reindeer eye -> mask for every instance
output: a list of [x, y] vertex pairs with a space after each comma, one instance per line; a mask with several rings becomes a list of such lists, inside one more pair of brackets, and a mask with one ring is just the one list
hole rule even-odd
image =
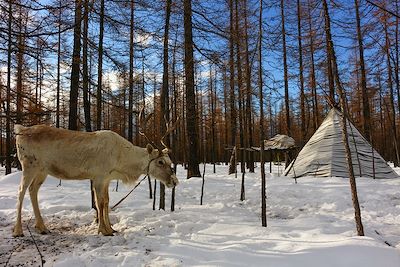
[[163, 165], [164, 164], [163, 160], [158, 160], [158, 165]]

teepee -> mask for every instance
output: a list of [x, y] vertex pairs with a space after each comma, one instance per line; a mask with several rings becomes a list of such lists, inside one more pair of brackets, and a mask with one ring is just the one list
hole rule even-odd
[[[286, 168], [284, 175], [291, 177], [313, 176], [318, 177], [328, 177], [332, 176], [343, 177], [348, 177], [348, 172], [344, 145], [342, 139], [342, 134], [340, 122], [341, 112], [334, 108], [332, 108], [321, 125], [299, 153], [295, 160]], [[349, 137], [349, 143], [355, 176], [367, 177], [380, 179], [385, 178], [397, 178], [399, 177], [386, 162], [361, 134], [351, 122], [347, 119], [347, 129]]]

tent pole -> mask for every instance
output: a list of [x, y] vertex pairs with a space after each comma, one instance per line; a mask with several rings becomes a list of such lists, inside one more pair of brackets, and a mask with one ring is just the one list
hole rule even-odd
[[359, 157], [357, 146], [357, 145], [354, 135], [353, 129], [351, 123], [348, 124], [348, 125], [350, 129], [354, 145], [357, 159], [359, 170], [359, 175], [361, 178], [362, 174], [361, 167], [361, 163]]
[[272, 165], [273, 155], [272, 150], [270, 150], [270, 173], [272, 173]]
[[376, 178], [375, 173], [375, 162], [374, 149], [373, 144], [373, 140], [371, 137], [371, 141], [372, 157], [372, 162], [373, 166], [372, 164], [373, 170], [373, 179], [374, 179]]

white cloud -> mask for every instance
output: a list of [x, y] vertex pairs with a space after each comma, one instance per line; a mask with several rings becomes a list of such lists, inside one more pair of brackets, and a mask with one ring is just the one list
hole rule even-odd
[[118, 72], [114, 71], [108, 71], [103, 74], [103, 83], [106, 83], [111, 89], [113, 91], [120, 89], [121, 85], [119, 76]]

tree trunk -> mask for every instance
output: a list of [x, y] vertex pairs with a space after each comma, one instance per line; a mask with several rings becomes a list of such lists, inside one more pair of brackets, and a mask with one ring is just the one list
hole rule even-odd
[[243, 117], [243, 89], [242, 74], [241, 55], [240, 44], [241, 36], [239, 30], [239, 14], [238, 16], [239, 11], [238, 4], [239, 0], [235, 0], [235, 34], [236, 56], [237, 79], [238, 87], [238, 94], [239, 128], [239, 137], [240, 147], [239, 147], [241, 162], [241, 172], [243, 173], [245, 172], [244, 157], [244, 140]]
[[56, 127], [59, 128], [60, 126], [60, 89], [61, 91], [60, 84], [61, 74], [60, 70], [61, 62], [61, 21], [62, 11], [61, 7], [63, 1], [59, 0], [59, 4], [58, 25], [58, 29], [57, 50], [57, 79], [56, 100]]
[[[379, 111], [379, 119], [380, 123], [381, 135], [382, 137], [386, 136], [386, 131], [385, 122], [383, 114], [384, 110], [383, 109], [384, 105], [383, 96], [383, 91], [381, 77], [382, 73], [380, 68], [378, 68], [378, 71], [376, 75], [376, 78], [378, 82], [379, 100], [379, 106], [383, 108], [380, 108]], [[381, 151], [385, 152], [383, 156], [386, 157], [387, 157], [387, 155], [386, 150], [387, 152], [386, 146], [386, 142], [384, 141], [382, 142]]]
[[[142, 103], [143, 107], [146, 107], [146, 103], [145, 82], [145, 57], [142, 52], [142, 74], [141, 72], [142, 81], [141, 85]], [[137, 144], [141, 144], [140, 140], [139, 127], [136, 127], [135, 132], [135, 139]], [[136, 114], [136, 122], [138, 122], [138, 115], [140, 114]], [[145, 117], [145, 110], [143, 110], [143, 114]], [[138, 105], [138, 102], [136, 102], [136, 105]], [[132, 95], [133, 93], [133, 88], [132, 90]], [[133, 82], [132, 85], [133, 87]], [[156, 82], [155, 85], [156, 87]], [[132, 100], [133, 102], [133, 97]], [[155, 123], [155, 118], [154, 121]], [[154, 89], [156, 89], [155, 87]], [[133, 104], [132, 105], [133, 107]]]
[[[199, 140], [204, 140], [206, 135], [205, 130], [205, 120], [203, 114], [203, 110], [205, 110], [205, 108], [203, 108], [203, 93], [198, 93], [198, 88], [196, 85], [196, 90], [195, 95], [196, 93], [197, 109], [199, 121]], [[204, 158], [206, 147], [205, 145], [204, 147], [202, 142], [199, 142], [199, 158], [201, 159], [205, 159], [207, 162], [207, 158]], [[195, 68], [195, 73], [196, 73], [196, 69]], [[198, 78], [198, 75], [196, 74], [197, 76]]]
[[263, 8], [262, 4], [263, 0], [260, 0], [259, 21], [259, 33], [258, 54], [259, 68], [258, 72], [259, 92], [260, 119], [259, 132], [260, 130], [260, 154], [261, 176], [261, 212], [262, 226], [267, 228], [266, 205], [266, 181], [265, 172], [264, 149], [264, 140], [265, 136], [264, 131], [264, 112], [263, 91], [262, 56], [262, 16]]
[[99, 26], [99, 35], [98, 56], [98, 71], [97, 92], [96, 98], [97, 112], [97, 119], [96, 124], [97, 130], [103, 129], [102, 128], [102, 76], [103, 72], [102, 68], [103, 64], [103, 48], [104, 26], [104, 0], [100, 0], [100, 8], [99, 19], [100, 19]]
[[301, 20], [301, 5], [300, 0], [297, 0], [297, 16], [298, 36], [298, 40], [299, 62], [299, 67], [300, 89], [300, 105], [301, 127], [301, 142], [302, 146], [305, 143], [306, 139], [306, 129], [305, 108], [305, 101], [304, 86], [303, 65], [303, 52], [302, 41]]
[[186, 105], [186, 115], [188, 146], [189, 144], [190, 153], [188, 153], [188, 169], [187, 178], [196, 177], [201, 177], [199, 166], [198, 151], [199, 145], [199, 141], [197, 129], [197, 118], [194, 85], [194, 65], [193, 48], [192, 25], [192, 17], [191, 0], [183, 0], [184, 8], [184, 44], [185, 54], [184, 61], [185, 69]]
[[10, 104], [11, 100], [11, 68], [12, 42], [13, 44], [12, 35], [12, 18], [13, 20], [12, 11], [13, 11], [12, 6], [13, 1], [9, 0], [8, 7], [8, 38], [7, 43], [8, 41], [7, 58], [7, 81], [6, 104], [6, 174], [11, 174], [11, 152], [12, 148], [11, 139], [11, 119], [10, 114], [11, 108]]
[[81, 0], [75, 0], [75, 16], [74, 35], [73, 54], [71, 76], [70, 101], [69, 108], [69, 124], [68, 128], [71, 130], [78, 130], [78, 99], [79, 89], [80, 67], [80, 60], [81, 40], [80, 42], [81, 34], [81, 8], [82, 4]]
[[[42, 108], [42, 100], [41, 102], [42, 97], [43, 79], [44, 68], [43, 65], [42, 61], [43, 53], [43, 40], [39, 38], [39, 47], [38, 45], [39, 50], [38, 54], [39, 68], [39, 82], [38, 84], [39, 88], [39, 92], [38, 97], [36, 103], [36, 109], [37, 107], [40, 111]], [[38, 123], [41, 123], [41, 119], [40, 115], [38, 116], [36, 116]]]
[[[83, 94], [84, 110], [85, 124], [85, 128], [87, 132], [92, 132], [91, 125], [90, 107], [89, 94], [89, 82], [88, 59], [88, 29], [89, 5], [88, 0], [84, 0], [83, 6], [84, 10], [83, 19], [82, 47], [82, 78]], [[93, 185], [93, 181], [91, 179], [90, 183], [91, 193], [91, 207], [97, 211], [97, 207], [95, 201], [94, 189]], [[60, 182], [61, 185], [61, 179]]]
[[154, 181], [154, 187], [153, 191], [154, 195], [153, 202], [153, 210], [155, 210], [156, 202], [157, 185], [157, 181], [155, 178]]
[[284, 77], [285, 97], [285, 103], [286, 133], [287, 135], [291, 136], [291, 132], [290, 111], [289, 95], [288, 82], [288, 71], [287, 62], [286, 41], [285, 23], [284, 4], [284, 0], [281, 0], [280, 6], [281, 10], [281, 14], [282, 34], [283, 54]]
[[[171, 13], [171, 0], [166, 0], [166, 9], [164, 34], [163, 55], [163, 73], [160, 103], [161, 107], [160, 130], [162, 135], [166, 132], [166, 128], [165, 121], [169, 122], [170, 118], [169, 109], [169, 70], [168, 66], [169, 58], [169, 49], [168, 45], [169, 37], [170, 11]], [[159, 209], [165, 210], [165, 188], [164, 184], [160, 183], [160, 196]], [[165, 141], [165, 143], [169, 148], [170, 144], [170, 140], [168, 137]]]
[[[395, 39], [395, 61], [396, 59], [395, 66], [395, 73], [396, 85], [397, 97], [398, 111], [400, 115], [400, 86], [399, 67], [399, 63], [400, 65], [399, 58], [399, 18], [400, 17], [396, 16], [396, 20]], [[397, 166], [399, 166], [400, 164], [400, 158], [399, 153], [400, 145], [396, 139], [397, 147]], [[396, 14], [399, 14], [399, 11], [398, 0], [395, 1], [396, 10]]]
[[216, 171], [216, 148], [215, 148], [217, 141], [216, 143], [215, 124], [215, 106], [216, 96], [214, 92], [213, 79], [217, 78], [213, 77], [212, 70], [212, 65], [210, 65], [210, 98], [211, 119], [211, 131], [212, 129], [211, 138], [211, 162], [213, 165], [213, 172], [215, 175]]
[[[400, 17], [396, 16], [395, 21], [396, 26], [395, 29], [395, 74], [396, 86], [397, 96], [398, 102], [397, 100], [398, 107], [398, 111], [400, 114], [400, 86], [399, 67], [399, 63], [400, 65], [399, 58], [399, 18]], [[395, 1], [396, 14], [399, 14], [399, 11], [398, 0]]]
[[243, 120], [244, 122], [243, 91], [242, 73], [241, 58], [241, 54], [240, 43], [241, 37], [239, 29], [239, 9], [238, 4], [239, 0], [235, 0], [235, 30], [236, 36], [235, 40], [236, 46], [236, 54], [237, 60], [236, 60], [238, 76], [238, 87], [239, 121], [239, 137], [240, 145], [239, 149], [240, 153], [241, 165], [242, 180], [241, 181], [241, 191], [240, 200], [245, 200], [245, 174], [246, 170], [245, 166], [246, 158], [246, 153], [245, 149], [246, 147], [244, 141], [244, 125]]
[[[134, 83], [133, 85], [134, 80], [133, 76], [134, 64], [134, 0], [130, 0], [130, 32], [129, 53], [129, 76], [128, 81], [129, 85], [128, 100], [128, 141], [133, 142], [133, 91]], [[145, 106], [142, 107], [145, 108]]]
[[[330, 52], [331, 48], [330, 46], [331, 42], [330, 37], [331, 39], [330, 27], [327, 25], [330, 25], [330, 18], [325, 14], [324, 19], [325, 17], [325, 34], [326, 44], [327, 64], [327, 73], [329, 85], [329, 100], [333, 105], [335, 102], [335, 95], [334, 80], [332, 66], [332, 60], [331, 56], [332, 56]], [[326, 0], [324, 0], [323, 3], [323, 9], [327, 11], [328, 8]]]
[[[206, 150], [207, 142], [208, 141], [206, 136], [206, 117], [205, 108], [203, 108], [203, 102], [201, 97], [199, 103], [200, 109], [200, 113], [202, 129], [201, 131], [203, 135], [203, 138], [200, 139], [204, 141], [202, 143], [203, 151], [207, 151]], [[206, 157], [207, 153], [205, 152], [204, 152], [202, 156], [203, 156], [203, 166], [202, 181], [201, 190], [200, 201], [200, 205], [203, 205], [204, 190], [205, 182], [205, 175], [207, 158]], [[211, 67], [210, 69], [210, 80], [211, 78]]]
[[370, 134], [371, 130], [371, 123], [369, 103], [367, 88], [366, 79], [366, 75], [364, 59], [364, 54], [363, 39], [361, 29], [360, 17], [359, 12], [359, 5], [358, 0], [354, 0], [355, 2], [356, 15], [357, 27], [357, 35], [359, 50], [359, 56], [361, 76], [361, 90], [363, 113], [363, 129], [365, 138], [370, 142], [371, 140]]
[[319, 117], [318, 102], [318, 98], [316, 88], [315, 66], [314, 53], [314, 35], [312, 26], [311, 9], [311, 5], [310, 0], [308, 0], [308, 13], [309, 11], [308, 18], [308, 23], [310, 35], [310, 58], [311, 62], [310, 63], [311, 67], [310, 74], [310, 79], [313, 101], [313, 108], [314, 114], [313, 112], [314, 131], [318, 130], [319, 124]]
[[[228, 129], [229, 125], [228, 120], [229, 122], [228, 111], [228, 96], [227, 77], [227, 71], [226, 66], [223, 66], [223, 71], [222, 69], [223, 75], [223, 85], [224, 103], [223, 101], [224, 107], [224, 147], [227, 147], [228, 145]], [[227, 151], [224, 150], [223, 155], [226, 166], [227, 165], [229, 160], [228, 159], [227, 154], [228, 156]]]
[[341, 110], [342, 112], [341, 116], [342, 138], [345, 148], [346, 155], [346, 159], [348, 167], [352, 198], [353, 205], [355, 212], [355, 219], [357, 232], [359, 236], [364, 236], [363, 226], [361, 219], [361, 213], [358, 200], [356, 182], [354, 173], [353, 166], [349, 144], [347, 129], [347, 104], [345, 92], [340, 80], [338, 68], [337, 66], [336, 57], [330, 32], [330, 22], [328, 7], [326, 1], [327, 0], [323, 0], [325, 22], [329, 24], [326, 24], [325, 26], [327, 37], [329, 41], [328, 48], [329, 46], [329, 57], [333, 61], [327, 63], [333, 66], [337, 88], [339, 93]]
[[387, 61], [388, 79], [388, 84], [390, 96], [390, 108], [392, 119], [391, 117], [391, 122], [393, 137], [393, 143], [394, 147], [395, 155], [394, 159], [393, 159], [395, 167], [399, 166], [400, 161], [399, 156], [398, 146], [396, 123], [396, 112], [394, 102], [394, 97], [392, 75], [392, 69], [390, 57], [390, 41], [388, 31], [387, 18], [387, 14], [384, 14], [384, 22], [385, 44], [385, 49]]
[[[3, 158], [5, 158], [4, 152], [3, 149], [3, 143], [4, 139], [3, 132], [4, 128], [3, 127], [3, 118], [0, 118], [0, 160], [0, 166], [3, 167], [4, 167], [4, 163]], [[1, 80], [0, 82], [0, 97], [1, 101], [4, 101], [3, 90], [4, 86]], [[5, 111], [7, 110], [3, 109], [3, 113], [5, 113]], [[7, 91], [7, 88], [4, 89]], [[1, 106], [0, 109], [1, 111]]]
[[[23, 80], [24, 64], [25, 42], [25, 38], [23, 35], [24, 28], [23, 24], [24, 16], [22, 9], [22, 6], [19, 6], [19, 15], [18, 26], [19, 32], [17, 38], [17, 69], [16, 73], [17, 77], [16, 82], [16, 124], [22, 124], [23, 110]], [[38, 59], [35, 60], [38, 62]], [[37, 75], [38, 78], [38, 72]], [[37, 96], [36, 99], [37, 101]]]
[[89, 82], [88, 59], [88, 28], [89, 20], [88, 22], [89, 12], [89, 0], [84, 0], [84, 13], [83, 22], [82, 51], [83, 49], [82, 56], [82, 72], [83, 78], [82, 76], [83, 83], [82, 81], [83, 91], [84, 112], [85, 122], [85, 128], [87, 132], [92, 132], [91, 123], [90, 107], [89, 96]]
[[[253, 145], [253, 139], [252, 116], [252, 100], [251, 77], [251, 69], [249, 57], [248, 33], [248, 25], [247, 16], [248, 18], [247, 1], [249, 0], [244, 0], [244, 19], [245, 39], [244, 37], [245, 44], [245, 48], [246, 80], [246, 114], [247, 134], [246, 132], [247, 140], [247, 145], [250, 149]], [[249, 168], [249, 172], [254, 173], [254, 156], [252, 152], [248, 152], [248, 156], [247, 167]]]
[[[172, 93], [173, 97], [172, 106], [173, 104], [172, 113], [172, 118], [175, 122], [178, 118], [178, 109], [177, 105], [178, 101], [178, 94], [176, 78], [176, 43], [177, 41], [175, 37], [175, 41], [173, 49], [172, 64]], [[179, 136], [179, 126], [177, 126], [177, 129], [173, 131], [172, 136], [172, 143], [173, 159], [174, 163], [173, 168], [174, 168], [174, 172], [175, 174], [177, 170], [178, 156], [180, 151], [178, 150], [179, 142], [178, 144]], [[171, 211], [175, 211], [175, 186], [172, 190], [171, 203]]]
[[[234, 19], [233, 0], [229, 0], [230, 16], [230, 25], [229, 48], [229, 57], [230, 79], [230, 122], [231, 136], [231, 140], [230, 144], [232, 148], [236, 146], [236, 141], [237, 121], [236, 123], [237, 117], [236, 107], [235, 86], [235, 82], [234, 59]], [[229, 174], [236, 173], [237, 166], [235, 161], [230, 161], [229, 170]], [[232, 156], [231, 159], [235, 159]]]

